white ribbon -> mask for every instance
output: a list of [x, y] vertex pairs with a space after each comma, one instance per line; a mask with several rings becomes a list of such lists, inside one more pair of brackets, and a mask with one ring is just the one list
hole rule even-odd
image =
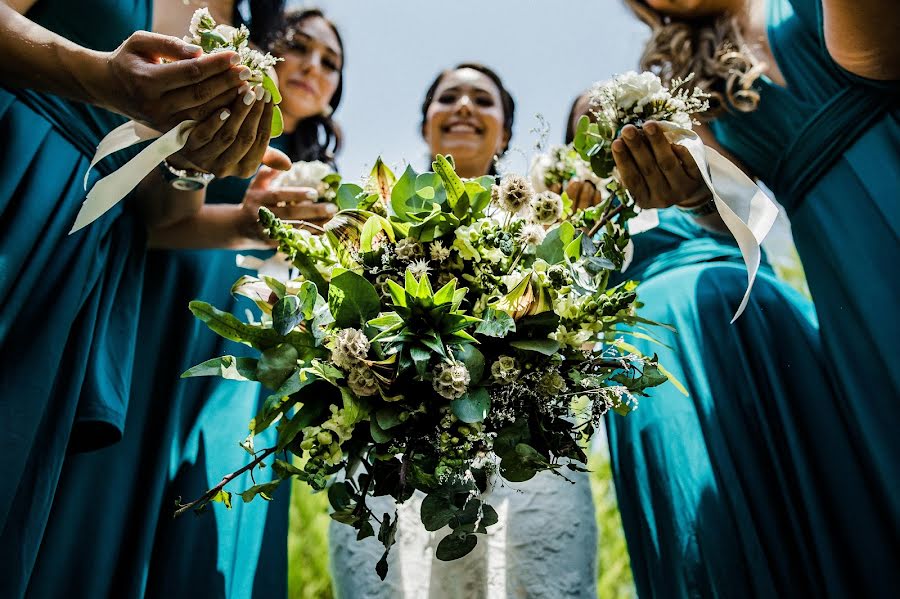
[[[668, 122], [660, 122], [668, 140], [687, 149], [695, 161], [712, 196], [719, 215], [737, 243], [747, 269], [748, 285], [742, 300], [731, 322], [735, 322], [745, 309], [761, 262], [761, 244], [772, 227], [778, 215], [778, 207], [759, 187], [736, 166], [712, 148], [706, 146], [695, 132]], [[641, 226], [642, 231], [652, 227]]]
[[118, 127], [108, 134], [99, 144], [84, 179], [85, 189], [91, 170], [99, 161], [113, 153], [147, 140], [156, 139], [122, 167], [98, 181], [88, 194], [77, 216], [70, 234], [74, 233], [99, 218], [123, 198], [161, 162], [184, 147], [188, 137], [197, 122], [188, 119], [164, 134], [134, 121], [130, 121]]

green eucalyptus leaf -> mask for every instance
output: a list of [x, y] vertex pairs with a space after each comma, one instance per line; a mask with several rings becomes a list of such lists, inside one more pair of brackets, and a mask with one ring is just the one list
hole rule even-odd
[[472, 551], [477, 544], [477, 538], [475, 534], [457, 533], [453, 533], [443, 538], [438, 545], [436, 551], [435, 556], [442, 561], [450, 561], [458, 559], [466, 555]]
[[228, 355], [206, 361], [185, 371], [180, 378], [207, 376], [219, 376], [226, 379], [244, 381], [256, 381], [257, 360], [252, 358], [235, 357]]
[[265, 75], [263, 81], [262, 85], [265, 90], [270, 92], [272, 96], [272, 102], [276, 105], [281, 103], [282, 97], [279, 89], [276, 83], [269, 75]]
[[337, 326], [342, 328], [353, 327], [358, 327], [378, 315], [380, 307], [380, 298], [374, 286], [362, 276], [350, 271], [346, 271], [333, 278], [329, 287], [328, 296], [329, 308]]
[[386, 431], [386, 430], [379, 426], [376, 419], [372, 419], [370, 422], [370, 432], [373, 439], [376, 443], [386, 443], [392, 439], [392, 435]]
[[541, 244], [536, 250], [536, 257], [545, 261], [551, 264], [558, 264], [563, 262], [565, 258], [565, 248], [574, 240], [576, 232], [574, 226], [570, 223], [565, 221], [558, 226], [550, 230]]
[[295, 327], [303, 321], [303, 309], [300, 298], [295, 295], [284, 295], [273, 307], [272, 315], [273, 321], [273, 327], [276, 332], [281, 335], [286, 335]]
[[514, 320], [508, 313], [490, 308], [488, 308], [482, 316], [482, 320], [475, 329], [475, 333], [489, 337], [504, 338], [507, 334], [516, 330], [516, 324]]
[[363, 193], [363, 188], [358, 185], [351, 183], [342, 183], [337, 191], [336, 204], [340, 210], [357, 209]]
[[559, 344], [556, 340], [550, 339], [529, 339], [525, 340], [516, 340], [509, 343], [513, 347], [522, 350], [536, 352], [548, 356], [555, 354], [560, 348]]
[[485, 358], [482, 352], [476, 346], [469, 344], [463, 344], [454, 350], [454, 357], [458, 360], [464, 363], [470, 375], [470, 386], [476, 386], [482, 379], [485, 367]]
[[461, 422], [470, 423], [482, 422], [487, 416], [490, 406], [490, 397], [486, 388], [482, 387], [478, 387], [471, 390], [461, 398], [451, 401], [451, 409], [453, 413]]
[[299, 356], [297, 349], [288, 343], [285, 343], [263, 351], [259, 359], [256, 374], [257, 379], [265, 386], [271, 389], [278, 389], [296, 369]]
[[282, 111], [279, 106], [273, 106], [272, 118], [270, 132], [270, 140], [281, 136], [284, 131], [284, 124]]

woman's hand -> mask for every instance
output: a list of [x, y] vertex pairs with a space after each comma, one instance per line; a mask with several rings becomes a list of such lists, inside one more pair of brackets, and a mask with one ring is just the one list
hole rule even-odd
[[697, 206], [711, 200], [711, 195], [696, 164], [686, 148], [672, 144], [667, 139], [657, 122], [647, 121], [642, 130], [630, 124], [624, 127], [620, 138], [612, 143], [613, 156], [623, 182], [638, 206], [645, 209], [654, 208], [664, 208], [674, 205], [686, 207]]
[[584, 210], [600, 203], [603, 199], [601, 193], [591, 181], [573, 180], [568, 183], [566, 190], [566, 194], [572, 202], [572, 211]]
[[273, 159], [277, 156], [278, 162], [266, 161], [270, 166], [284, 170], [290, 167], [290, 160], [281, 152], [267, 148], [270, 138], [272, 115], [274, 104], [263, 99], [257, 99], [257, 95], [246, 84], [233, 100], [229, 108], [223, 108], [197, 124], [189, 136], [185, 147], [169, 159], [173, 165], [212, 173], [218, 177], [236, 176], [242, 178], [252, 177], [266, 156]]
[[270, 189], [271, 182], [279, 172], [264, 165], [251, 183], [241, 205], [237, 225], [239, 234], [246, 239], [261, 241], [270, 246], [276, 245], [265, 235], [258, 221], [259, 208], [266, 207], [279, 218], [286, 221], [302, 221], [316, 227], [321, 227], [331, 219], [337, 211], [337, 207], [330, 203], [316, 203], [317, 193], [315, 189], [300, 187], [285, 187]]
[[251, 75], [249, 67], [239, 65], [239, 55], [234, 52], [203, 54], [201, 48], [174, 37], [143, 31], [133, 33], [117, 50], [105, 55], [88, 75], [88, 90], [96, 99], [94, 103], [125, 115], [161, 131], [167, 131], [185, 120], [202, 120], [220, 113], [223, 108], [234, 103], [239, 89]]

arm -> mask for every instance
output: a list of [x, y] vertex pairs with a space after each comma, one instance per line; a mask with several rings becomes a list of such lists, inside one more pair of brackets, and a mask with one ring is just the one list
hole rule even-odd
[[900, 12], [895, 0], [822, 0], [825, 39], [827, 50], [835, 62], [848, 71], [861, 77], [877, 80], [900, 80]]
[[[231, 103], [237, 89], [243, 82], [242, 75], [249, 75], [249, 69], [233, 66], [240, 59], [233, 51], [203, 56], [201, 49], [176, 38], [143, 31], [135, 32], [118, 48], [111, 52], [99, 52], [82, 47], [42, 27], [23, 16], [4, 0], [0, 0], [0, 50], [4, 58], [0, 63], [0, 82], [9, 87], [23, 87], [66, 97], [98, 106], [146, 123], [159, 130], [168, 130], [186, 118], [203, 119]], [[15, 5], [18, 10], [28, 9], [33, 2], [18, 0]]]
[[[167, 184], [162, 203], [170, 208], [166, 219], [158, 219], [149, 231], [149, 246], [162, 249], [264, 249], [274, 246], [258, 224], [259, 209], [264, 206], [273, 211], [279, 218], [292, 221], [303, 221], [316, 226], [324, 225], [336, 213], [336, 205], [324, 203], [314, 203], [316, 191], [308, 188], [288, 188], [269, 189], [269, 185], [277, 174], [277, 170], [263, 167], [251, 183], [241, 204], [202, 204], [202, 191], [197, 204], [197, 198], [188, 198], [189, 193], [173, 191]], [[182, 208], [176, 207], [183, 201]]]

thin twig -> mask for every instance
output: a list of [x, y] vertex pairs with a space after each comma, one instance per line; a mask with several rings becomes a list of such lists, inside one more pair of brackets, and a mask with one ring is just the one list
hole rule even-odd
[[266, 458], [277, 451], [277, 445], [261, 451], [261, 454], [248, 464], [232, 473], [227, 475], [221, 480], [219, 484], [209, 490], [199, 498], [187, 504], [179, 506], [174, 515], [175, 518], [199, 504], [206, 504], [222, 490], [226, 484], [244, 472], [255, 467]]
[[592, 238], [597, 232], [600, 228], [609, 222], [626, 208], [626, 204], [620, 204], [620, 205], [607, 214], [602, 217], [595, 224], [588, 232], [588, 236]]

